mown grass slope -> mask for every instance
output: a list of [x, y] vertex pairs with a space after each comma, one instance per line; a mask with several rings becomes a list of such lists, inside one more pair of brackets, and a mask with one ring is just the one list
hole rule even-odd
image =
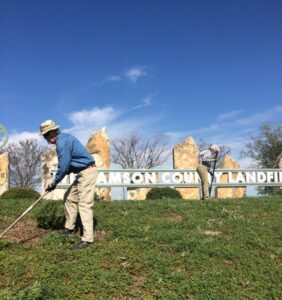
[[[0, 299], [157, 299], [282, 299], [281, 247], [282, 235], [282, 197], [261, 197], [238, 200], [212, 201], [207, 202], [178, 200], [146, 201], [139, 202], [117, 201], [109, 203], [102, 202], [96, 203], [94, 209], [97, 225], [95, 229], [96, 242], [89, 248], [78, 251], [69, 250], [70, 246], [77, 241], [60, 235], [55, 231], [44, 234], [40, 240], [35, 243], [21, 242], [16, 244], [5, 241], [0, 241]], [[0, 200], [0, 231], [27, 207], [31, 201]], [[34, 213], [30, 213], [25, 219], [32, 219]]]

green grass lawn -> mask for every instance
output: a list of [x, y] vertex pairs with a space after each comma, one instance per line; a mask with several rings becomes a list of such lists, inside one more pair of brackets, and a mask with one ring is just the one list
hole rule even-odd
[[[55, 231], [49, 232], [36, 242], [9, 243], [5, 240], [0, 241], [0, 299], [221, 299], [282, 299], [281, 247], [282, 243], [282, 197], [261, 197], [236, 200], [200, 202], [202, 201], [166, 200], [131, 202], [127, 201], [101, 202], [95, 204], [94, 211], [97, 224], [95, 231], [96, 241], [91, 247], [78, 251], [69, 250], [75, 240], [60, 235]], [[31, 201], [0, 200], [0, 227], [1, 231], [30, 205]], [[25, 220], [34, 218], [34, 211], [26, 215]]]

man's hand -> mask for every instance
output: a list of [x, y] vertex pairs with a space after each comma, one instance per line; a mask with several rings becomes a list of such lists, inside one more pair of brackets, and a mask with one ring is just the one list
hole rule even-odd
[[57, 184], [53, 181], [53, 182], [49, 184], [45, 190], [46, 192], [50, 192], [54, 190], [55, 189]]

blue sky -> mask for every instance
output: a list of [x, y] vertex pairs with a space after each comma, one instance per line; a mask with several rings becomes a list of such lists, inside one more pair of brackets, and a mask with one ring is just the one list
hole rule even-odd
[[251, 134], [255, 134], [261, 122], [282, 122], [282, 0], [227, 0], [129, 1], [104, 1], [42, 0], [32, 1], [0, 0], [0, 123], [8, 128], [12, 141], [25, 137], [37, 137], [39, 124], [47, 119], [53, 119], [64, 129], [72, 133], [85, 142], [91, 132], [105, 126], [111, 139], [137, 130], [147, 136], [160, 131], [170, 138], [171, 146], [191, 136], [196, 140], [203, 139], [209, 142], [230, 145], [236, 159]]

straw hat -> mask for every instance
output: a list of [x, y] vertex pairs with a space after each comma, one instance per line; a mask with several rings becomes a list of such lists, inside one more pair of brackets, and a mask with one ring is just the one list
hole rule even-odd
[[59, 125], [55, 124], [56, 123], [51, 120], [47, 120], [41, 124], [40, 127], [40, 132], [39, 134], [43, 136], [50, 131], [55, 130], [59, 128]]

